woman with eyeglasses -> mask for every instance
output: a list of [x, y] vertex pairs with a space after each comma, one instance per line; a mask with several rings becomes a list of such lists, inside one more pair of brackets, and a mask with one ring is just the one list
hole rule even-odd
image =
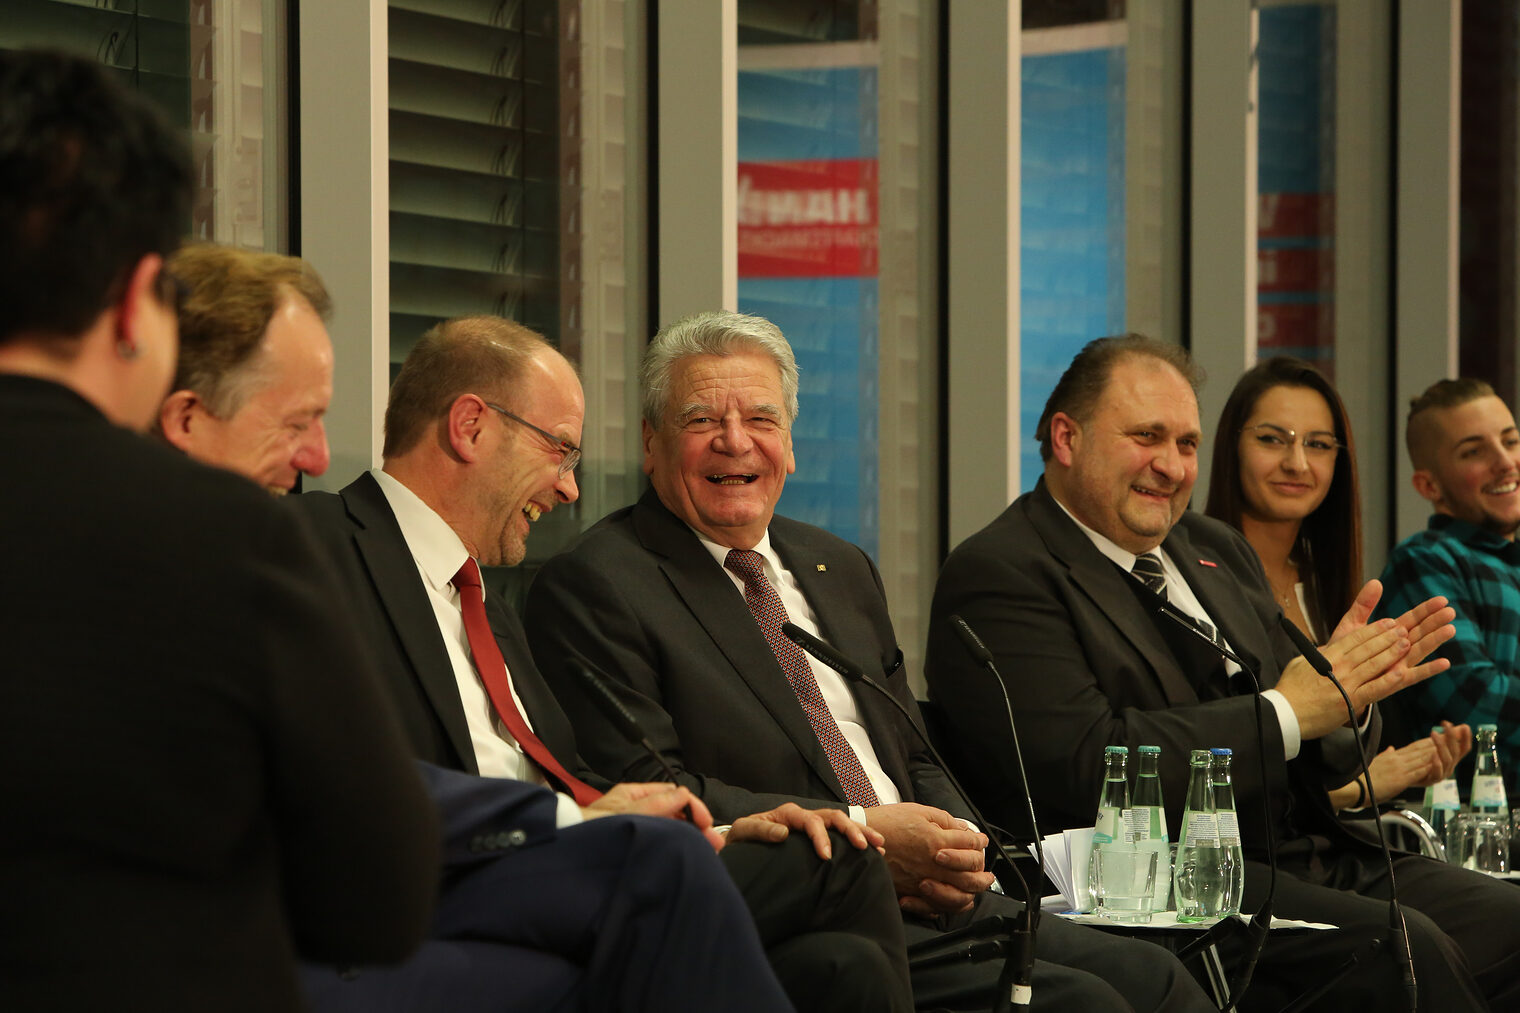
[[[1318, 644], [1331, 639], [1332, 623], [1349, 609], [1363, 584], [1359, 494], [1353, 438], [1343, 402], [1332, 384], [1308, 362], [1292, 357], [1273, 357], [1260, 363], [1240, 377], [1225, 405], [1216, 433], [1206, 514], [1236, 526], [1256, 550], [1276, 600], [1288, 618]], [[1425, 736], [1402, 748], [1388, 747], [1370, 762], [1374, 799], [1355, 780], [1329, 793], [1335, 809], [1354, 809], [1392, 798], [1411, 787], [1432, 784], [1446, 776], [1472, 746], [1468, 727], [1445, 724], [1446, 734]]]

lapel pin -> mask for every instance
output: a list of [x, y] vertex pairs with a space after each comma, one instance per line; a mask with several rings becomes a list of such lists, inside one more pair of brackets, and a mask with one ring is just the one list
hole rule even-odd
[[1200, 565], [1212, 568], [1217, 568], [1217, 563], [1200, 558], [1198, 562]]
[[826, 564], [820, 563], [816, 564], [817, 572], [826, 572], [827, 568]]

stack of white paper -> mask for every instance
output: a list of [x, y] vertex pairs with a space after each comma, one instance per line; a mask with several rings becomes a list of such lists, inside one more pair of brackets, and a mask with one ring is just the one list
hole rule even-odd
[[[1046, 876], [1057, 888], [1071, 910], [1082, 912], [1091, 910], [1094, 906], [1088, 886], [1088, 870], [1094, 828], [1088, 827], [1046, 836], [1042, 840]], [[1036, 854], [1033, 844], [1029, 846], [1030, 854]]]

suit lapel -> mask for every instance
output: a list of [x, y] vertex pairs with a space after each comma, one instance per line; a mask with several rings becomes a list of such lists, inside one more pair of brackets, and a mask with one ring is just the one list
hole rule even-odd
[[[859, 561], [839, 558], [834, 551], [854, 552], [854, 548], [841, 548], [836, 541], [826, 545], [807, 536], [807, 529], [776, 517], [770, 528], [771, 544], [798, 583], [813, 612], [822, 639], [860, 667], [877, 685], [888, 690], [885, 677], [889, 669], [900, 665], [901, 652], [893, 645], [895, 658], [879, 657], [879, 639], [869, 625], [869, 611], [858, 606], [862, 595], [869, 592], [839, 584], [859, 567]], [[875, 747], [878, 762], [896, 785], [903, 800], [913, 800], [915, 793], [908, 770], [902, 759], [906, 752], [889, 744], [912, 738], [897, 710], [876, 691], [852, 683], [848, 686], [865, 729]]]
[[661, 571], [699, 625], [788, 736], [818, 776], [842, 800], [844, 791], [809, 721], [740, 592], [691, 531], [662, 505], [652, 491], [646, 492], [634, 509], [635, 530], [644, 546], [659, 555]]
[[1253, 673], [1260, 673], [1260, 660], [1270, 648], [1254, 615], [1239, 594], [1236, 577], [1230, 575], [1214, 561], [1198, 554], [1179, 524], [1165, 542], [1166, 551], [1232, 650], [1251, 666]]
[[433, 611], [412, 556], [380, 487], [367, 472], [341, 492], [350, 515], [357, 523], [354, 543], [400, 642], [413, 673], [447, 733], [453, 748], [472, 774], [479, 772], [455, 677]]
[[1197, 694], [1150, 616], [1121, 581], [1124, 577], [1112, 561], [1102, 555], [1087, 536], [1066, 514], [1049, 493], [1042, 478], [1028, 501], [1029, 519], [1054, 556], [1068, 568], [1069, 579], [1098, 609], [1143, 658], [1156, 677], [1162, 692], [1169, 703], [1196, 702]]

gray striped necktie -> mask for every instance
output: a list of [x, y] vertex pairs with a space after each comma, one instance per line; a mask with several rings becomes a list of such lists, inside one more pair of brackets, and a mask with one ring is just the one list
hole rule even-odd
[[1153, 551], [1138, 555], [1132, 567], [1131, 573], [1143, 583], [1149, 590], [1158, 595], [1165, 596], [1167, 580], [1162, 562], [1158, 554]]

